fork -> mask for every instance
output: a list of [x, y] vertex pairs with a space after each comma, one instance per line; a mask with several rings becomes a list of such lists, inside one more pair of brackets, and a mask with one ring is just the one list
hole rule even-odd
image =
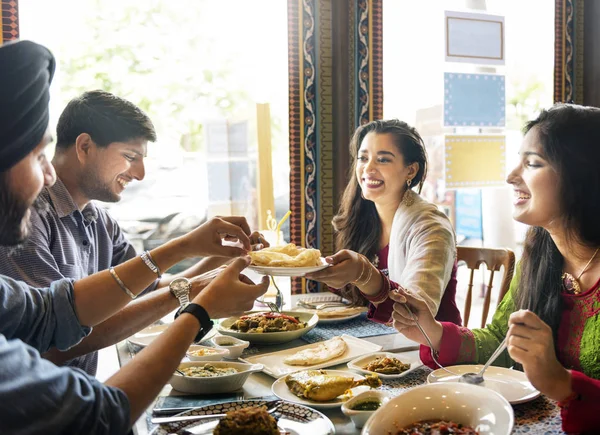
[[348, 305], [342, 302], [328, 302], [317, 304], [312, 303], [301, 300], [300, 300], [296, 303], [299, 305], [306, 308], [320, 310], [327, 308], [334, 307], [343, 307]]
[[428, 335], [421, 326], [416, 317], [408, 305], [404, 304], [404, 306], [410, 315], [412, 319], [415, 323], [419, 330], [426, 340], [429, 346], [432, 358], [436, 365], [441, 369], [455, 376], [461, 376], [447, 369], [439, 363], [435, 356], [435, 352], [431, 341]]

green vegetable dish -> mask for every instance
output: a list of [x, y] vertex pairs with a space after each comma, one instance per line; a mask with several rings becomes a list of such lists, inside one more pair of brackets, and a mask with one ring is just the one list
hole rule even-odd
[[230, 375], [238, 373], [237, 369], [230, 367], [217, 367], [207, 364], [203, 366], [181, 367], [179, 369], [185, 376], [202, 378], [215, 377]]
[[381, 402], [375, 399], [372, 399], [363, 401], [357, 403], [351, 407], [352, 410], [361, 411], [374, 411], [378, 409], [381, 405]]

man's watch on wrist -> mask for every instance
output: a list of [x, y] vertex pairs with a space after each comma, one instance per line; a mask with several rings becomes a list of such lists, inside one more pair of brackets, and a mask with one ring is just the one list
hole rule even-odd
[[182, 277], [173, 280], [169, 285], [169, 289], [172, 295], [178, 299], [181, 308], [185, 308], [190, 302], [189, 299], [190, 293], [192, 286], [191, 281], [186, 278]]
[[176, 318], [183, 313], [187, 313], [192, 315], [197, 318], [200, 324], [200, 329], [193, 342], [198, 342], [213, 328], [213, 323], [205, 309], [201, 306], [197, 304], [193, 303], [189, 303], [188, 305], [179, 310], [176, 314]]

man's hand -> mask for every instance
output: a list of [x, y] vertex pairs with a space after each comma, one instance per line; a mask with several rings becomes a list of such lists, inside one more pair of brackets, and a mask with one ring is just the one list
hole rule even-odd
[[[179, 239], [180, 245], [187, 255], [185, 257], [204, 256], [238, 257], [244, 255], [251, 250], [250, 237], [251, 231], [245, 218], [240, 216], [232, 216], [228, 217], [214, 217], [190, 232], [183, 236]], [[223, 243], [224, 241], [238, 242], [242, 247]]]
[[264, 276], [259, 284], [255, 285], [251, 280], [240, 272], [250, 264], [250, 257], [243, 257], [235, 260], [216, 277], [212, 281], [209, 285], [194, 298], [193, 302], [202, 306], [207, 312], [211, 318], [220, 318], [238, 315], [252, 308], [255, 300], [267, 291], [269, 284], [269, 277]]

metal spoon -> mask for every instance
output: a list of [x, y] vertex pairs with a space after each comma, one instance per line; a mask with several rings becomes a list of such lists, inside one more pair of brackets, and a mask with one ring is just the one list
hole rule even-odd
[[487, 369], [499, 356], [507, 347], [507, 336], [504, 339], [485, 364], [479, 372], [480, 373], [466, 373], [461, 375], [458, 382], [462, 382], [476, 385], [484, 382], [483, 374]]

